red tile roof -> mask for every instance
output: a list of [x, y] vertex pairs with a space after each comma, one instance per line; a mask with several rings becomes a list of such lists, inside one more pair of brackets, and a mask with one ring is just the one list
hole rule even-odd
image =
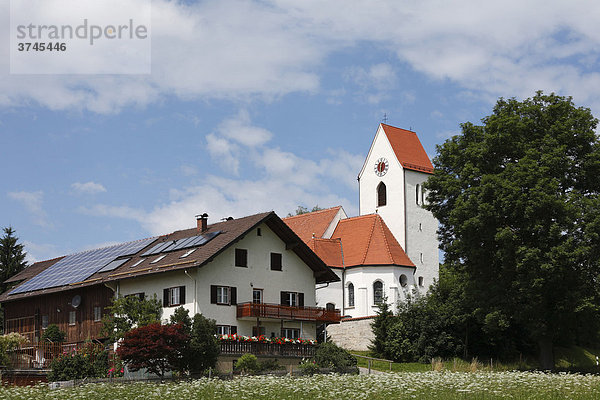
[[336, 215], [342, 206], [335, 207], [299, 215], [285, 218], [282, 219], [307, 245], [313, 237], [321, 238], [329, 226]]
[[313, 238], [306, 244], [323, 260], [326, 265], [330, 267], [343, 268], [342, 247], [341, 239], [329, 239]]
[[404, 168], [421, 172], [429, 173], [433, 173], [433, 166], [422, 145], [415, 132], [399, 128], [384, 124], [380, 124], [386, 134], [396, 156], [399, 161]]
[[344, 266], [347, 267], [363, 265], [397, 265], [413, 267], [415, 266], [411, 261], [393, 235], [381, 217], [378, 213], [340, 220], [332, 236], [332, 239], [341, 239], [342, 243]]

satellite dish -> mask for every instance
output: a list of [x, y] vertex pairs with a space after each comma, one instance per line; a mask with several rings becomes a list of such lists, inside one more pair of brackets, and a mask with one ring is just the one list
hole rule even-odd
[[77, 308], [81, 303], [81, 297], [80, 295], [76, 295], [72, 298], [71, 305], [75, 308]]

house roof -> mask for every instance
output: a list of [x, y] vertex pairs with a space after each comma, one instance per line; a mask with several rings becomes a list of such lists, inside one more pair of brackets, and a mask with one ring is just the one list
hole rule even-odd
[[340, 238], [332, 239], [313, 238], [309, 241], [308, 246], [330, 267], [342, 268], [344, 267], [342, 252], [342, 242]]
[[341, 208], [340, 206], [330, 208], [285, 218], [283, 220], [305, 243], [309, 243], [313, 237], [317, 238], [321, 238]]
[[433, 173], [434, 169], [432, 164], [415, 132], [399, 128], [384, 124], [380, 124], [384, 131], [398, 160], [404, 168], [421, 172], [429, 173]]
[[24, 270], [4, 281], [4, 283], [10, 283], [22, 281], [26, 280], [38, 274], [65, 257], [59, 257], [53, 259], [37, 262], [25, 268]]
[[415, 267], [385, 223], [379, 214], [371, 214], [367, 215], [344, 219], [339, 222], [332, 236], [332, 239], [341, 239], [342, 244], [344, 267], [349, 267], [363, 265], [394, 265]]
[[[195, 251], [185, 258], [180, 257], [192, 248], [182, 249], [146, 257], [140, 257], [144, 252], [158, 243], [176, 240], [200, 234], [196, 228], [182, 230], [164, 235], [137, 253], [121, 266], [112, 271], [94, 273], [84, 281], [63, 286], [9, 295], [9, 290], [0, 296], [0, 302], [16, 300], [21, 298], [50, 293], [103, 283], [180, 269], [195, 267], [201, 267], [209, 263], [225, 250], [240, 240], [250, 231], [264, 222], [285, 244], [287, 248], [293, 251], [312, 269], [317, 283], [324, 283], [338, 281], [338, 277], [274, 212], [268, 212], [231, 220], [225, 221], [210, 225], [202, 234], [220, 231], [214, 238], [203, 245], [196, 247]], [[46, 261], [45, 269], [59, 261], [59, 259]], [[160, 255], [166, 256], [157, 262], [153, 263]], [[38, 274], [32, 274], [29, 278]]]

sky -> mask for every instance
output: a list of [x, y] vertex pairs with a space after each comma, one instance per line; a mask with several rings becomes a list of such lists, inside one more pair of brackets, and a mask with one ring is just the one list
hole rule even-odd
[[[430, 157], [436, 155], [436, 146], [460, 131], [460, 123], [477, 122], [490, 113], [498, 97], [526, 99], [539, 90], [573, 97], [574, 103], [600, 115], [600, 3], [591, 1], [360, 1], [264, 0], [178, 1], [153, 0], [150, 74], [10, 74], [9, 40], [0, 41], [0, 158], [3, 172], [0, 181], [0, 227], [12, 226], [33, 262], [101, 246], [149, 237], [195, 226], [195, 214], [209, 213], [209, 224], [229, 216], [237, 217], [272, 210], [283, 217], [301, 205], [309, 208], [342, 205], [350, 216], [358, 214], [358, 174], [380, 122], [416, 131]], [[10, 19], [9, 0], [0, 0], [0, 35], [7, 39]]]

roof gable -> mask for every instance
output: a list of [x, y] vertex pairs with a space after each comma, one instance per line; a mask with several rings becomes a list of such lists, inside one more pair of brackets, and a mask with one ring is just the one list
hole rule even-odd
[[398, 160], [404, 168], [426, 173], [433, 173], [434, 169], [432, 164], [415, 132], [399, 128], [384, 124], [381, 125]]
[[333, 222], [342, 207], [340, 206], [335, 207], [294, 216], [284, 218], [283, 220], [305, 243], [309, 243], [313, 237], [318, 238], [322, 238], [327, 230]]

